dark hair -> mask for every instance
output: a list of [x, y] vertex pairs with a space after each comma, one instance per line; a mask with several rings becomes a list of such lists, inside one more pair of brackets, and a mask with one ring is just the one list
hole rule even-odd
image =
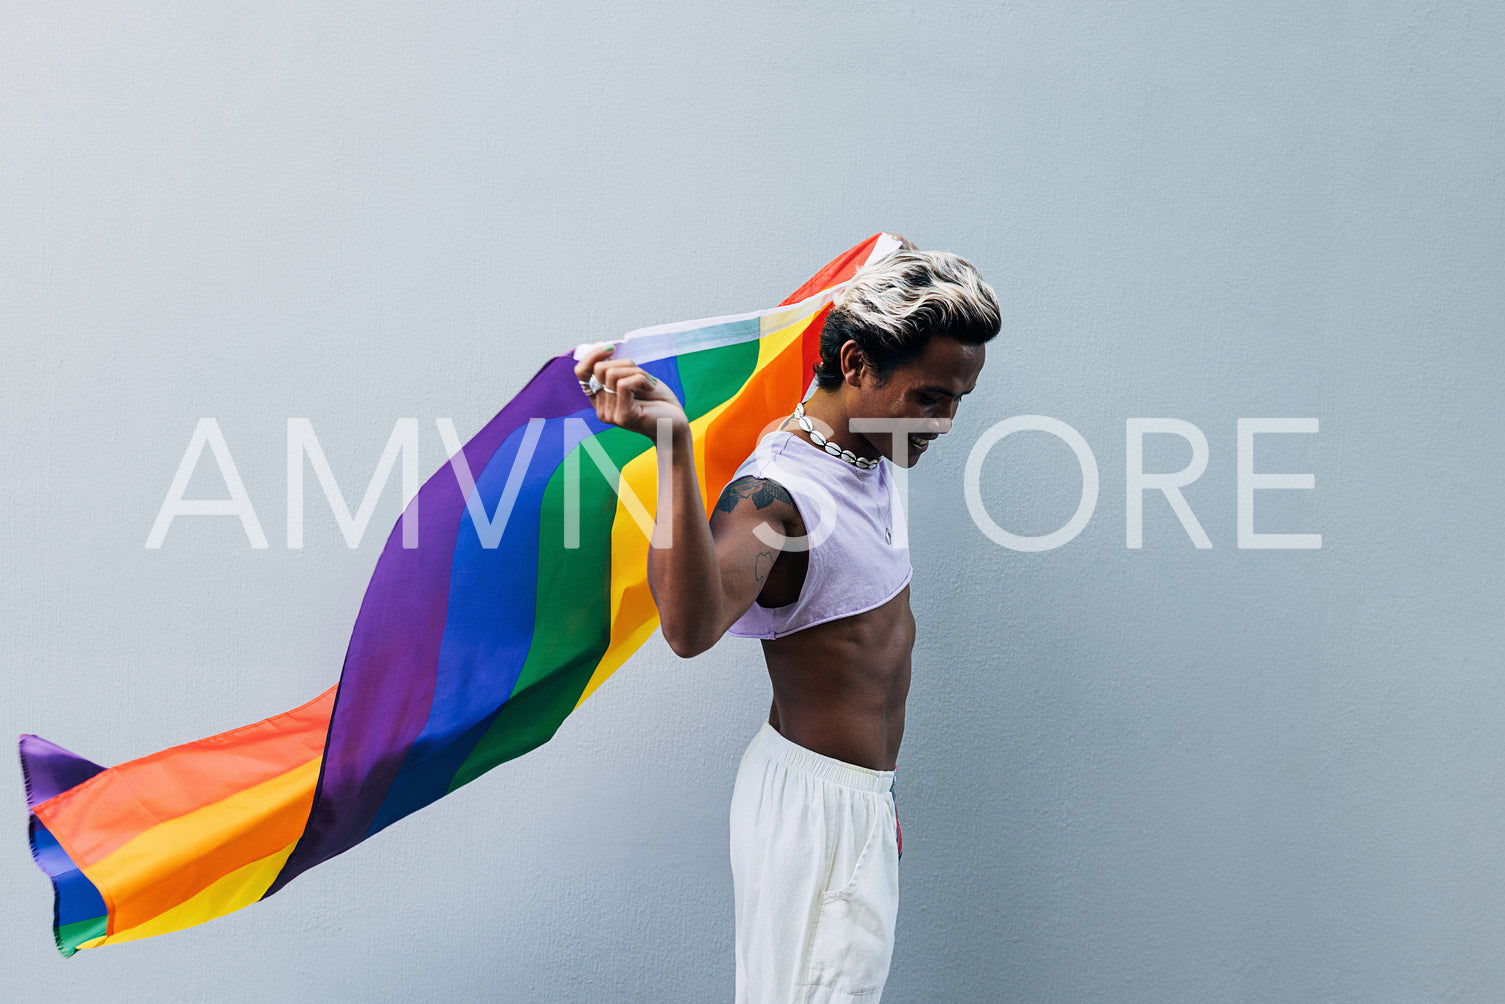
[[848, 340], [855, 341], [862, 356], [881, 382], [895, 369], [917, 359], [933, 336], [948, 337], [967, 344], [983, 344], [997, 335], [1002, 319], [995, 293], [968, 261], [948, 252], [900, 251], [858, 270], [847, 287], [836, 296], [820, 337], [820, 359], [813, 368], [820, 388], [832, 390], [843, 382], [839, 351]]

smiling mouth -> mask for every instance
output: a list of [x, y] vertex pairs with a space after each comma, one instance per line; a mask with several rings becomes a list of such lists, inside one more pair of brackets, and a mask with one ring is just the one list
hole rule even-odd
[[908, 438], [911, 451], [917, 453], [922, 452], [928, 447], [929, 443], [934, 437], [927, 437], [916, 435], [910, 435]]

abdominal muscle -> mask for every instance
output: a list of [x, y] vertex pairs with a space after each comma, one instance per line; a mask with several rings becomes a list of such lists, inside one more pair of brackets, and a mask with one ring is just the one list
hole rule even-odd
[[893, 770], [902, 736], [915, 630], [907, 586], [878, 608], [762, 642], [775, 697], [768, 722], [787, 739], [810, 750], [852, 764], [878, 770]]

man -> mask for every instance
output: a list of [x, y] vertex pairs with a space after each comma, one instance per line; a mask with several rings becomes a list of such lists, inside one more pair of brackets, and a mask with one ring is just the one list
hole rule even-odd
[[974, 388], [1001, 317], [995, 295], [970, 264], [949, 253], [903, 250], [860, 270], [836, 297], [821, 336], [814, 395], [758, 446], [724, 490], [708, 522], [699, 496], [689, 424], [674, 394], [630, 360], [610, 358], [610, 347], [584, 357], [575, 369], [601, 420], [654, 437], [661, 417], [672, 423], [672, 450], [660, 459], [657, 520], [649, 555], [649, 580], [669, 646], [684, 658], [706, 651], [726, 633], [761, 638], [774, 696], [769, 718], [744, 754], [732, 798], [731, 843], [736, 915], [737, 1002], [878, 1001], [892, 956], [900, 841], [891, 783], [903, 729], [915, 627], [909, 603], [910, 564], [890, 464], [908, 468], [951, 423], [961, 398]]

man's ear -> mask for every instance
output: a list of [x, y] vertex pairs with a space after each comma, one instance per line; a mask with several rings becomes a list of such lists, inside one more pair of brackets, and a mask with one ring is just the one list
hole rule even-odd
[[872, 376], [872, 370], [855, 340], [848, 339], [842, 346], [839, 353], [839, 362], [845, 383], [854, 387], [859, 386], [864, 375]]

